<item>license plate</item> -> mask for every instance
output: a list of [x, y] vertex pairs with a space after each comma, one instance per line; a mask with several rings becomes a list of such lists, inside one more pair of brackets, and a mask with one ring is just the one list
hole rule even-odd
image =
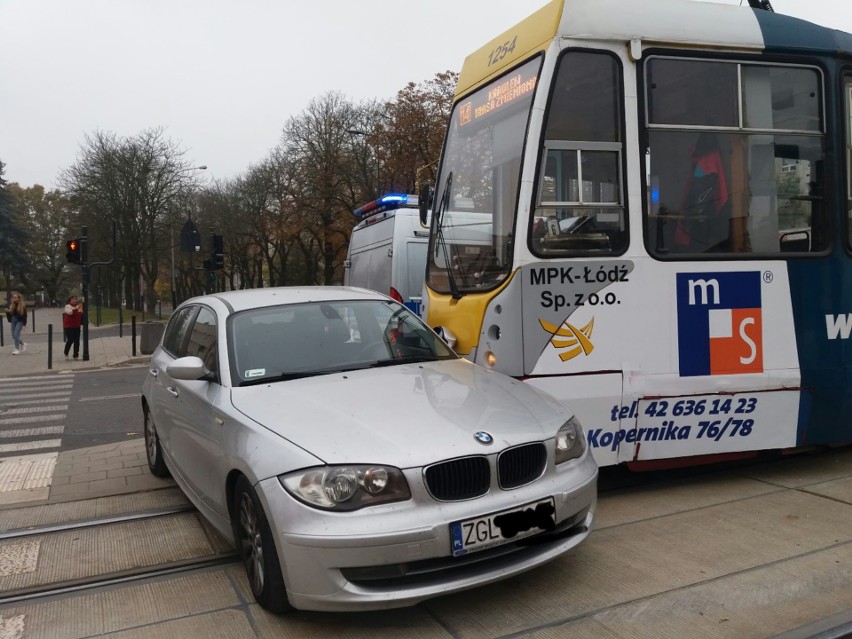
[[480, 517], [450, 523], [452, 551], [453, 556], [458, 556], [492, 547], [531, 536], [545, 530], [555, 529], [554, 506], [554, 499], [551, 497], [522, 506]]

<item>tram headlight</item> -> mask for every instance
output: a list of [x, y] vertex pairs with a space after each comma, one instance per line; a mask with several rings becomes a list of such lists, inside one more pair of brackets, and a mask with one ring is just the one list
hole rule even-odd
[[581, 425], [574, 415], [569, 420], [564, 423], [559, 429], [556, 435], [555, 442], [555, 463], [558, 464], [574, 459], [582, 455], [585, 449], [585, 439], [583, 435]]
[[492, 351], [487, 351], [484, 356], [484, 361], [488, 367], [493, 368], [496, 364], [496, 356]]

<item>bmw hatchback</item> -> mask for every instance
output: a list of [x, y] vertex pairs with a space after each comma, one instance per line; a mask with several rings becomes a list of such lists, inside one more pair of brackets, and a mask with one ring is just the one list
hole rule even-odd
[[267, 609], [361, 610], [397, 607], [510, 577], [561, 556], [588, 536], [596, 504], [597, 469], [580, 426], [566, 407], [531, 386], [461, 359], [407, 308], [378, 293], [353, 288], [317, 287], [237, 291], [190, 299], [176, 309], [151, 360], [142, 399], [148, 465], [156, 476], [171, 474], [190, 500], [221, 534], [232, 540], [245, 566], [255, 599]]

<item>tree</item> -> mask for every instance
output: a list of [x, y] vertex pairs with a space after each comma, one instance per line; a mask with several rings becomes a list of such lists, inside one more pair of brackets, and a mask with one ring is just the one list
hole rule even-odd
[[75, 234], [71, 230], [73, 215], [71, 201], [58, 190], [47, 191], [39, 184], [23, 189], [17, 183], [11, 183], [8, 188], [14, 202], [15, 215], [25, 226], [30, 239], [28, 245], [32, 270], [26, 282], [32, 290], [44, 290], [47, 300], [64, 298], [69, 286], [79, 282], [79, 270], [75, 267], [68, 267], [65, 256], [65, 242]]
[[29, 256], [25, 249], [29, 237], [24, 224], [16, 212], [15, 204], [4, 177], [5, 169], [5, 164], [0, 160], [0, 268], [5, 277], [6, 289], [6, 299], [10, 299], [13, 286], [13, 278], [17, 278], [26, 288], [26, 280], [30, 270], [30, 261]]
[[382, 183], [386, 190], [407, 193], [417, 193], [417, 189], [423, 182], [434, 182], [437, 172], [437, 165], [452, 106], [454, 91], [459, 75], [451, 70], [436, 74], [433, 79], [418, 84], [410, 83], [396, 94], [395, 99], [386, 103], [384, 123], [376, 131], [376, 142], [382, 150]]
[[268, 156], [232, 180], [215, 183], [200, 191], [182, 150], [164, 136], [162, 129], [150, 129], [125, 139], [103, 131], [86, 136], [76, 162], [62, 173], [60, 180], [79, 216], [77, 223], [88, 226], [90, 260], [107, 261], [111, 256], [111, 223], [117, 221], [120, 239], [115, 267], [94, 270], [93, 280], [106, 282], [108, 298], [126, 299], [129, 307], [140, 308], [143, 291], [146, 309], [153, 312], [157, 296], [172, 288], [180, 299], [202, 292], [207, 286], [197, 256], [174, 251], [185, 219], [192, 216], [204, 243], [212, 231], [224, 237], [226, 265], [218, 272], [220, 289], [298, 284], [339, 284], [353, 223], [352, 209], [389, 191], [415, 193], [419, 182], [433, 181], [457, 76], [448, 70], [421, 84], [409, 83], [390, 102], [366, 101], [356, 104], [334, 91], [313, 99], [305, 110], [285, 122], [279, 143]]
[[313, 100], [303, 113], [288, 120], [284, 127], [281, 152], [293, 161], [292, 204], [298, 212], [300, 226], [297, 243], [304, 256], [306, 283], [333, 284], [342, 282], [342, 268], [354, 219], [351, 213], [358, 200], [353, 182], [352, 136], [349, 132], [358, 121], [360, 111], [339, 93], [332, 92]]
[[[118, 245], [118, 266], [124, 281], [123, 295], [130, 307], [141, 310], [143, 295], [145, 308], [153, 314], [156, 306], [156, 285], [164, 265], [170, 262], [171, 234], [175, 210], [182, 206], [194, 183], [192, 168], [183, 158], [184, 153], [176, 143], [166, 139], [162, 128], [144, 130], [134, 137], [119, 139], [113, 134], [98, 132], [86, 138], [76, 163], [62, 173], [61, 182], [79, 205], [84, 220], [99, 226], [107, 239], [112, 220], [116, 221], [121, 240]], [[110, 241], [101, 241], [100, 248], [106, 251]]]

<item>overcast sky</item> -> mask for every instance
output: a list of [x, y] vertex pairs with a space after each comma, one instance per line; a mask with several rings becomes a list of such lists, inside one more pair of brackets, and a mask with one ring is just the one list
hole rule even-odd
[[[350, 99], [390, 99], [408, 82], [424, 82], [443, 70], [459, 70], [465, 56], [545, 4], [544, 0], [125, 0], [0, 0], [0, 158], [6, 165], [5, 180], [27, 186], [37, 183], [53, 189], [59, 172], [74, 162], [86, 134], [100, 130], [130, 137], [147, 128], [164, 126], [167, 137], [180, 143], [191, 163], [208, 165], [208, 178], [232, 178], [260, 160], [278, 143], [284, 122], [327, 91], [339, 91]], [[851, 0], [771, 0], [776, 11], [852, 32]], [[728, 4], [740, 4], [740, 0], [719, 0]]]

